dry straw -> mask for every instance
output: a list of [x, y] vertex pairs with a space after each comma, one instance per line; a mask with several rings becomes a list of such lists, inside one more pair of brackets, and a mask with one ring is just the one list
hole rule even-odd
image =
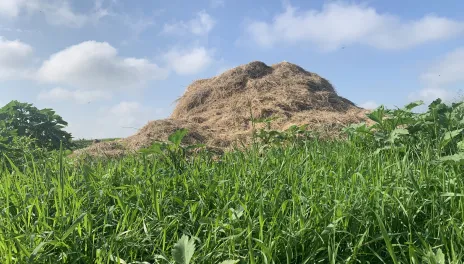
[[[255, 118], [278, 117], [272, 124], [273, 129], [284, 129], [294, 124], [298, 125], [309, 124], [309, 129], [321, 132], [328, 137], [338, 137], [340, 128], [351, 123], [357, 123], [366, 120], [365, 116], [366, 110], [358, 107], [349, 100], [339, 96], [329, 81], [294, 64], [284, 62], [269, 66], [258, 60], [229, 70], [218, 76], [208, 79], [197, 80], [191, 84], [177, 101], [177, 105], [169, 119], [163, 120], [151, 121], [136, 134], [130, 137], [111, 143], [102, 142], [94, 145], [77, 153], [87, 153], [97, 155], [122, 155], [150, 145], [155, 140], [166, 140], [169, 134], [180, 128], [188, 128], [190, 132], [183, 143], [204, 143], [211, 147], [224, 149], [239, 141], [249, 142], [251, 127], [251, 114]], [[108, 150], [116, 146], [115, 150]]]

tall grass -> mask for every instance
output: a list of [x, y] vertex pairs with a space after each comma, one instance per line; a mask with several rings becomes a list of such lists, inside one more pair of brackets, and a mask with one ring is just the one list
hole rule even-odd
[[[268, 143], [264, 149], [258, 144], [244, 151], [227, 153], [217, 162], [203, 152], [189, 158], [180, 143], [182, 133], [170, 137], [170, 144], [156, 144], [143, 155], [127, 157], [117, 160], [92, 160], [76, 163], [55, 152], [39, 161], [30, 158], [17, 168], [11, 160], [5, 159], [0, 163], [0, 263], [174, 263], [222, 263], [292, 263], [460, 263], [464, 256], [464, 183], [461, 146], [462, 134], [459, 118], [443, 119], [447, 114], [435, 106], [431, 115], [414, 116], [408, 112], [397, 112], [401, 122], [386, 118], [382, 108], [372, 114], [382, 124], [372, 128], [356, 126], [349, 129], [350, 140], [342, 141], [296, 140], [286, 144], [275, 144], [275, 138], [289, 137], [272, 131], [258, 134]], [[437, 125], [430, 118], [442, 118], [443, 125]]]
[[118, 257], [126, 262], [169, 263], [172, 247], [184, 234], [194, 239], [196, 248], [192, 263], [218, 263], [227, 259], [234, 259], [246, 263], [425, 263], [440, 263], [441, 253], [452, 263], [459, 263], [464, 257], [463, 221], [464, 217], [462, 166], [431, 162], [432, 149], [404, 153], [393, 151], [374, 154], [371, 149], [357, 147], [347, 142], [329, 142], [309, 141], [303, 144], [270, 148], [267, 152], [259, 154], [254, 150], [226, 154], [221, 162], [214, 162], [201, 155], [184, 164], [184, 170], [178, 170], [155, 158], [143, 157], [130, 157], [115, 161], [98, 161], [77, 165], [65, 161], [60, 167], [59, 156], [20, 170], [7, 171], [4, 165], [0, 172], [0, 263], [117, 263]]

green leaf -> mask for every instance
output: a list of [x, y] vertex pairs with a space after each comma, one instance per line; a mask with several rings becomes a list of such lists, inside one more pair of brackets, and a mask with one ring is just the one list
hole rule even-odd
[[442, 251], [441, 249], [438, 249], [435, 255], [435, 259], [437, 263], [438, 264], [445, 264], [445, 256]]
[[444, 162], [448, 162], [458, 164], [464, 164], [464, 152], [459, 152], [459, 153], [442, 157], [439, 160], [439, 161]]
[[460, 134], [461, 134], [464, 129], [457, 129], [457, 130], [446, 132], [442, 142], [441, 143], [442, 147], [444, 147], [448, 145], [451, 141], [454, 138]]
[[172, 255], [174, 259], [177, 264], [189, 264], [191, 259], [193, 256], [195, 249], [195, 244], [193, 239], [189, 239], [189, 237], [185, 235], [183, 235], [179, 241], [175, 244], [172, 250]]
[[459, 150], [464, 152], [464, 140], [463, 140], [459, 142], [458, 141], [457, 146]]
[[376, 213], [375, 213], [379, 226], [381, 230], [382, 237], [383, 237], [386, 244], [387, 250], [389, 253], [392, 259], [393, 263], [397, 264], [398, 262], [394, 251], [393, 248], [390, 238], [382, 220], [378, 214]]
[[190, 145], [186, 147], [185, 146], [185, 150], [190, 151], [188, 150], [203, 148], [207, 145], [204, 144], [192, 144], [194, 145]]
[[179, 146], [182, 141], [182, 140], [186, 135], [188, 132], [188, 130], [184, 128], [183, 128], [181, 129], [180, 129], [171, 134], [168, 138], [168, 140], [177, 146]]
[[405, 106], [405, 109], [410, 110], [411, 110], [416, 107], [424, 104], [425, 103], [421, 100], [413, 102], [412, 102]]
[[149, 148], [140, 149], [139, 152], [145, 154], [161, 154], [163, 149], [163, 144], [158, 142], [154, 142]]
[[128, 263], [124, 260], [118, 257], [116, 257], [112, 255], [110, 255], [110, 260], [114, 262], [114, 263], [121, 264], [126, 264]]
[[407, 129], [399, 128], [395, 128], [390, 134], [388, 141], [393, 144], [398, 139], [403, 135], [408, 135], [409, 133]]
[[229, 209], [231, 213], [230, 217], [232, 221], [233, 220], [236, 220], [242, 217], [243, 213], [244, 213], [245, 209], [240, 205], [238, 209], [231, 208]]
[[371, 113], [367, 114], [367, 117], [376, 122], [380, 124], [382, 124], [383, 119], [385, 114], [385, 110], [383, 105], [381, 105], [373, 111]]
[[436, 109], [443, 106], [442, 100], [439, 98], [438, 98], [435, 100], [431, 103], [430, 103], [428, 107], [429, 107], [429, 111], [430, 110]]
[[455, 193], [447, 192], [449, 193], [444, 193], [440, 195], [443, 197], [464, 197], [464, 194], [459, 193]]
[[332, 223], [329, 224], [329, 225], [325, 227], [325, 228], [321, 234], [322, 235], [329, 234], [333, 232], [336, 228], [336, 226]]
[[39, 252], [47, 243], [48, 242], [42, 242], [34, 249], [29, 258], [29, 261], [32, 262], [35, 258]]
[[86, 213], [82, 213], [73, 223], [66, 231], [63, 235], [61, 239], [62, 241], [64, 240], [72, 233], [79, 223], [83, 221], [85, 216], [86, 216]]
[[239, 260], [226, 260], [220, 263], [221, 264], [234, 264], [239, 263]]

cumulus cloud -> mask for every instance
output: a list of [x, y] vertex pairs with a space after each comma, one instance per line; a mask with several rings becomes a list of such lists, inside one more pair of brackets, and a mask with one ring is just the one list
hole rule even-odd
[[380, 105], [374, 101], [367, 101], [359, 105], [362, 108], [370, 110], [377, 108]]
[[29, 74], [30, 70], [29, 68], [32, 61], [33, 49], [31, 46], [18, 40], [8, 40], [0, 36], [0, 80], [10, 79], [15, 78], [24, 78]]
[[453, 92], [446, 89], [440, 88], [425, 88], [415, 92], [414, 92], [409, 95], [409, 99], [412, 100], [423, 100], [426, 104], [431, 102], [437, 99], [438, 98], [442, 99], [444, 101], [448, 101], [452, 99], [453, 99], [454, 94]]
[[196, 14], [196, 17], [186, 22], [182, 21], [175, 22], [170, 24], [168, 23], [164, 24], [163, 33], [180, 35], [184, 35], [186, 33], [190, 33], [196, 35], [206, 35], [212, 30], [216, 23], [216, 22], [209, 14], [204, 11], [201, 11]]
[[324, 5], [322, 10], [300, 10], [288, 5], [283, 13], [276, 15], [272, 21], [252, 21], [247, 24], [245, 29], [246, 37], [263, 47], [271, 47], [279, 43], [293, 43], [310, 42], [316, 44], [321, 50], [331, 51], [345, 45], [356, 44], [366, 45], [385, 50], [396, 50], [410, 48], [428, 42], [452, 38], [464, 33], [464, 23], [430, 14], [416, 20], [405, 20], [390, 14], [380, 13], [371, 7], [361, 4], [338, 2], [332, 2]]
[[108, 91], [94, 90], [69, 90], [59, 87], [50, 90], [42, 91], [39, 94], [37, 98], [40, 100], [45, 101], [55, 102], [64, 101], [72, 101], [81, 104], [89, 103], [90, 102], [101, 99], [110, 99], [111, 95]]
[[[29, 1], [29, 4], [27, 0], [3, 0], [5, 1], [0, 1], [0, 16], [9, 17], [9, 18], [16, 17], [19, 15], [20, 11], [24, 8], [30, 8], [35, 6], [36, 5], [34, 0]], [[31, 6], [31, 2], [33, 3]]]
[[424, 88], [409, 95], [409, 99], [420, 99], [426, 102], [430, 102], [438, 98], [447, 101], [455, 101], [459, 95], [457, 90], [453, 89], [453, 86], [464, 84], [464, 47], [460, 47], [446, 54], [430, 65], [432, 65], [425, 72], [420, 75], [420, 80]]
[[69, 47], [50, 56], [50, 58], [44, 62], [37, 73], [37, 78], [44, 82], [62, 84], [72, 86], [79, 89], [117, 90], [130, 89], [142, 86], [147, 81], [154, 79], [165, 79], [168, 75], [168, 71], [145, 59], [133, 58], [124, 58], [119, 56], [116, 49], [106, 42], [87, 41], [76, 45]]
[[[131, 101], [128, 102], [124, 101], [114, 106], [109, 109], [109, 114], [114, 117], [115, 115], [117, 118], [117, 125], [124, 127], [128, 127], [142, 125], [136, 121], [142, 116], [143, 116], [145, 111], [148, 111], [148, 109], [143, 107], [140, 103]], [[144, 120], [147, 121], [149, 120]]]
[[441, 86], [458, 83], [459, 82], [464, 82], [464, 47], [462, 47], [452, 51], [440, 58], [438, 62], [434, 63], [434, 65], [421, 75], [420, 78], [423, 82], [430, 86]]
[[101, 137], [106, 137], [127, 136], [131, 135], [150, 121], [157, 119], [162, 118], [167, 114], [165, 110], [161, 108], [155, 108], [144, 105], [136, 101], [124, 101], [107, 108], [101, 108], [96, 119], [96, 126], [103, 130], [93, 133]]
[[0, 17], [6, 17], [10, 19], [13, 19], [21, 15], [22, 13], [29, 14], [39, 13], [43, 15], [48, 23], [54, 25], [73, 27], [81, 27], [87, 23], [94, 22], [108, 15], [108, 11], [102, 7], [102, 1], [97, 0], [93, 9], [86, 13], [78, 13], [72, 10], [70, 3], [66, 0], [6, 0], [0, 1]]
[[226, 6], [225, 5], [225, 0], [210, 0], [210, 6], [213, 8], [217, 8]]
[[[126, 137], [132, 135], [149, 122], [148, 121], [165, 118], [169, 114], [166, 109], [149, 106], [137, 101], [128, 101], [112, 102], [111, 104], [95, 108], [94, 104], [86, 105], [78, 105], [70, 111], [69, 107], [61, 109], [56, 107], [57, 112], [62, 113], [63, 118], [68, 121], [69, 125], [66, 130], [72, 133], [75, 138], [85, 138], [89, 139], [98, 138], [105, 138]], [[79, 110], [79, 115], [74, 114]]]
[[177, 74], [181, 75], [185, 75], [196, 74], [204, 70], [213, 63], [214, 60], [212, 54], [213, 52], [203, 47], [197, 47], [190, 49], [172, 49], [165, 54], [164, 57], [167, 62], [170, 66]]
[[62, 25], [72, 27], [81, 27], [87, 23], [91, 18], [90, 16], [84, 14], [80, 14], [73, 12], [67, 2], [63, 2], [61, 5], [57, 6], [49, 5], [51, 6], [46, 6], [45, 11], [45, 16], [48, 23], [52, 25]]
[[126, 24], [129, 28], [133, 34], [135, 39], [138, 39], [141, 34], [149, 28], [155, 25], [154, 19], [150, 17], [144, 17], [140, 16], [136, 18], [129, 16], [126, 15], [124, 20], [124, 24]]

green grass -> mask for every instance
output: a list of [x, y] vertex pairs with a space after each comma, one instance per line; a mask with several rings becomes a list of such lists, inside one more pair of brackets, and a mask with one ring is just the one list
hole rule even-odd
[[420, 102], [414, 102], [401, 109], [390, 110], [379, 107], [367, 116], [376, 123], [368, 128], [364, 123], [345, 128], [348, 138], [344, 141], [319, 141], [303, 127], [293, 127], [286, 131], [261, 130], [255, 134], [255, 143], [248, 151], [228, 153], [217, 163], [205, 152], [189, 157], [189, 152], [199, 146], [185, 146], [180, 143], [188, 130], [179, 130], [170, 136], [168, 143], [155, 143], [140, 155], [110, 160], [85, 159], [78, 161], [65, 158], [62, 152], [35, 152], [26, 147], [24, 152], [7, 153], [18, 165], [3, 157], [0, 163], [0, 263], [268, 263], [461, 263], [464, 258], [464, 122], [464, 103], [448, 106], [436, 99], [423, 114], [411, 112]]
[[346, 142], [319, 142], [315, 140], [301, 144], [284, 147], [272, 147], [262, 154], [255, 150], [225, 154], [221, 162], [214, 162], [204, 155], [199, 155], [175, 168], [159, 158], [144, 156], [107, 161], [91, 161], [77, 165], [65, 159], [60, 167], [60, 157], [56, 155], [23, 170], [9, 172], [3, 165], [0, 174], [0, 263], [116, 263], [118, 257], [125, 261], [119, 263], [170, 263], [173, 247], [184, 234], [193, 239], [196, 247], [191, 263], [219, 263], [227, 259], [239, 260], [243, 263], [442, 263], [442, 252], [448, 263], [460, 263], [464, 256], [464, 175], [462, 165], [436, 163], [435, 149], [426, 145], [419, 150], [403, 152], [393, 149], [375, 154], [372, 148], [359, 146]]

